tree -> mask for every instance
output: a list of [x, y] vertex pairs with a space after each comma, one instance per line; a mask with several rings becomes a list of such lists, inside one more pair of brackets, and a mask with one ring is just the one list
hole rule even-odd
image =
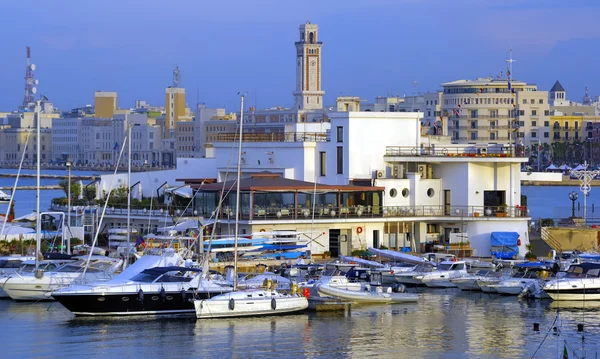
[[[73, 182], [73, 180], [71, 180], [70, 188], [71, 190], [71, 199], [73, 199], [73, 197], [77, 198], [81, 193], [81, 187], [79, 183], [77, 182]], [[68, 180], [61, 180], [58, 185], [59, 185], [64, 192], [66, 197], [67, 195], [68, 197]]]

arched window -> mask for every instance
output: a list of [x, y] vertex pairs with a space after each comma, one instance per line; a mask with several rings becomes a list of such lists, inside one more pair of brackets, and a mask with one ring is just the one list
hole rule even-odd
[[559, 129], [559, 127], [560, 127], [558, 122], [556, 121], [555, 120], [553, 127], [555, 129]]
[[315, 33], [311, 32], [309, 34], [309, 41], [310, 43], [314, 43], [314, 34]]

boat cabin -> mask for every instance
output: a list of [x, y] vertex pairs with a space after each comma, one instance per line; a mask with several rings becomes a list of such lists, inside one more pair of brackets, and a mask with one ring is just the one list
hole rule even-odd
[[583, 263], [571, 265], [568, 269], [566, 273], [565, 278], [600, 278], [600, 263], [583, 262]]
[[171, 267], [158, 267], [147, 269], [131, 278], [131, 281], [147, 283], [183, 282], [189, 282], [202, 270], [193, 268], [169, 266]]

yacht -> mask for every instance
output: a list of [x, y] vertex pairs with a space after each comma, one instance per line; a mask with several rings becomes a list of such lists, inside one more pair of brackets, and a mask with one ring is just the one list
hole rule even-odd
[[114, 316], [194, 313], [194, 307], [191, 301], [195, 297], [206, 298], [232, 290], [218, 285], [209, 280], [201, 278], [202, 270], [190, 266], [182, 267], [183, 263], [180, 256], [172, 252], [170, 256], [144, 255], [124, 271], [107, 282], [100, 283], [78, 284], [53, 292], [52, 296], [75, 315], [80, 316]]
[[0, 190], [0, 203], [9, 203], [10, 201], [11, 196]]
[[493, 279], [498, 279], [498, 281], [494, 281], [494, 283], [499, 282], [501, 273], [488, 269], [481, 269], [476, 272], [472, 274], [468, 274], [462, 277], [449, 279], [452, 283], [462, 290], [473, 291], [482, 291], [481, 287], [478, 285], [478, 281], [484, 282]]
[[[110, 248], [114, 248], [128, 244], [131, 241], [128, 235], [127, 228], [108, 228], [108, 242]], [[133, 236], [137, 235], [137, 230], [132, 227], [130, 231]]]
[[512, 277], [502, 280], [497, 283], [488, 285], [488, 287], [503, 295], [532, 295], [537, 296], [542, 295], [542, 290], [544, 281], [548, 277], [550, 269], [546, 263], [538, 262], [526, 262], [514, 266], [513, 270], [515, 271]]
[[13, 255], [8, 256], [4, 256], [0, 257], [0, 298], [9, 298], [8, 294], [2, 289], [2, 285], [6, 279], [15, 272], [19, 270], [22, 266], [24, 262], [29, 261], [29, 263], [35, 260], [35, 257], [31, 256]]
[[544, 285], [543, 289], [553, 300], [568, 301], [577, 301], [600, 300], [600, 263], [586, 262], [578, 264], [574, 264], [569, 267], [564, 277], [549, 281]]
[[425, 286], [421, 279], [423, 276], [428, 274], [435, 270], [435, 267], [430, 263], [428, 262], [423, 264], [417, 265], [414, 270], [400, 272], [394, 274], [396, 282], [410, 287], [421, 286]]
[[4, 291], [14, 300], [27, 301], [52, 300], [51, 292], [67, 287], [77, 280], [94, 281], [105, 281], [110, 279], [115, 272], [121, 268], [123, 260], [119, 258], [111, 258], [104, 256], [91, 256], [87, 270], [88, 259], [87, 255], [80, 257], [74, 257], [75, 261], [63, 265], [57, 268], [50, 270], [46, 266], [45, 271], [39, 270], [28, 273], [16, 272], [9, 277], [3, 284]]
[[461, 278], [468, 275], [466, 262], [462, 261], [443, 261], [438, 265], [437, 269], [421, 276], [415, 277], [416, 280], [419, 280], [428, 287], [443, 288], [452, 288], [458, 286], [450, 280], [456, 278]]

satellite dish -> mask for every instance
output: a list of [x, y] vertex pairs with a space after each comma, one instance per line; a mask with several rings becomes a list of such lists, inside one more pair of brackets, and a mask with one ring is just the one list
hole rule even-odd
[[37, 79], [35, 79], [34, 82], [35, 85], [38, 85], [39, 84], [39, 80]]
[[30, 64], [30, 65], [29, 67], [31, 71], [34, 71], [36, 68], [35, 64]]
[[34, 95], [37, 91], [37, 88], [36, 87], [32, 87], [31, 90], [31, 91]]

